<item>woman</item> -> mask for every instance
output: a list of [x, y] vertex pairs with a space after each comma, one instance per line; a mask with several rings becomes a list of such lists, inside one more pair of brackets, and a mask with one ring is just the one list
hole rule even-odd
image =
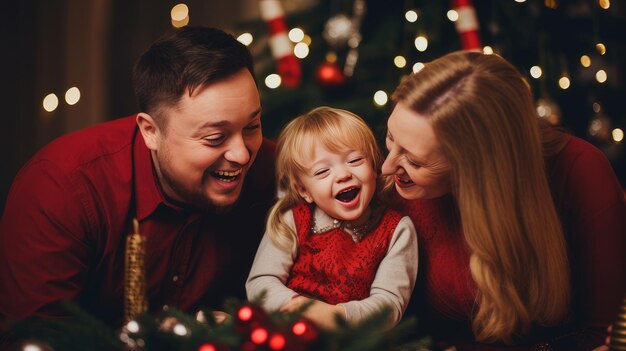
[[420, 272], [413, 300], [419, 310], [423, 327], [433, 327], [428, 332], [434, 337], [462, 350], [490, 350], [505, 347], [522, 350], [590, 350], [604, 343], [606, 328], [616, 317], [621, 299], [626, 290], [626, 205], [623, 191], [610, 165], [601, 152], [586, 142], [540, 124], [528, 85], [518, 71], [501, 57], [473, 52], [455, 52], [429, 63], [419, 72], [403, 80], [392, 96], [396, 105], [388, 121], [387, 146], [389, 153], [382, 167], [383, 174], [392, 176], [403, 207], [415, 224], [420, 240]]

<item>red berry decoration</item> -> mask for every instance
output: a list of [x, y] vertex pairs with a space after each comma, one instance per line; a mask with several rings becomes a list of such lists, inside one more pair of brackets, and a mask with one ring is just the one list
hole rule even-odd
[[306, 320], [300, 320], [293, 324], [291, 331], [299, 339], [308, 342], [315, 341], [318, 337], [318, 333], [317, 329], [313, 324]]

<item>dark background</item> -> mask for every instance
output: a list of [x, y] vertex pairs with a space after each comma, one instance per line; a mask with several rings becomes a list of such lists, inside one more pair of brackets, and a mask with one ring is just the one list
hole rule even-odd
[[[150, 44], [171, 27], [170, 9], [179, 2], [148, 0], [60, 0], [56, 1], [26, 0], [2, 4], [2, 112], [0, 121], [0, 210], [2, 209], [13, 177], [34, 153], [53, 139], [75, 130], [138, 112], [130, 81], [132, 66], [138, 57]], [[264, 107], [264, 134], [273, 138], [286, 121], [315, 106], [327, 105], [349, 109], [361, 115], [379, 135], [384, 131], [385, 121], [391, 109], [390, 104], [380, 107], [372, 103], [374, 91], [382, 90], [390, 94], [404, 74], [408, 74], [414, 62], [425, 62], [461, 47], [454, 24], [445, 17], [451, 5], [446, 1], [366, 1], [367, 9], [360, 31], [363, 38], [359, 47], [359, 57], [354, 76], [342, 84], [325, 84], [317, 79], [317, 70], [331, 49], [337, 53], [337, 66], [342, 67], [347, 50], [330, 47], [321, 37], [324, 26], [330, 18], [341, 13], [351, 16], [354, 1], [337, 0], [333, 1], [297, 0], [283, 1], [288, 25], [300, 27], [311, 37], [310, 55], [301, 60], [302, 84], [296, 89], [285, 88], [269, 89], [263, 83], [266, 75], [277, 71], [267, 43], [267, 26], [259, 17], [258, 0], [227, 0], [221, 1], [192, 0], [184, 2], [189, 6], [190, 25], [205, 25], [221, 28], [237, 36], [249, 31], [255, 38], [250, 48], [255, 57], [257, 76]], [[623, 2], [614, 0], [608, 10], [600, 9], [598, 1], [584, 0], [558, 1], [529, 0], [521, 4], [511, 0], [475, 0], [482, 42], [513, 63], [527, 76], [530, 66], [541, 65], [544, 73], [540, 79], [529, 78], [537, 99], [545, 99], [561, 110], [556, 114], [562, 127], [600, 147], [610, 160], [622, 184], [626, 184], [626, 165], [623, 142], [618, 144], [610, 138], [611, 129], [618, 127], [626, 131], [626, 96], [624, 63], [626, 59], [626, 16]], [[81, 99], [76, 105], [69, 106], [62, 100], [66, 90], [74, 86], [80, 87]], [[59, 96], [59, 108], [47, 113], [42, 107], [42, 100], [49, 92]], [[426, 52], [418, 52], [412, 44], [417, 34], [427, 35], [430, 44]], [[403, 18], [408, 9], [417, 9], [420, 15], [418, 22], [410, 23]], [[559, 89], [557, 82], [562, 73], [570, 77], [571, 85], [568, 90]], [[608, 72], [608, 81], [601, 85], [593, 77], [599, 68]], [[407, 57], [407, 67], [400, 69], [393, 65], [395, 55]], [[581, 67], [579, 59], [584, 53], [592, 58], [592, 67]], [[599, 41], [606, 45], [607, 53], [601, 56], [594, 47]], [[595, 120], [602, 133], [590, 134], [589, 127]]]

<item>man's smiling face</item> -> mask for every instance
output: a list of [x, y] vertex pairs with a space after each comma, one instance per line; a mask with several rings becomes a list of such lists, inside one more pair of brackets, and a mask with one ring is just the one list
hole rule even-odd
[[176, 202], [202, 208], [213, 207], [228, 207], [236, 202], [242, 190], [245, 177], [256, 156], [262, 142], [260, 97], [252, 76], [247, 69], [243, 69], [234, 74], [216, 81], [205, 87], [198, 87], [191, 96], [184, 94], [176, 106], [162, 111], [165, 121], [162, 128], [156, 128], [152, 150], [153, 159], [161, 187], [167, 198]]

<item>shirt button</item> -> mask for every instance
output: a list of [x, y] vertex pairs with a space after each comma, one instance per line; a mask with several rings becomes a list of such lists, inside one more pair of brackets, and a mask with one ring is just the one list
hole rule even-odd
[[179, 277], [178, 275], [174, 275], [172, 278], [173, 283], [174, 282], [177, 282], [179, 278]]

